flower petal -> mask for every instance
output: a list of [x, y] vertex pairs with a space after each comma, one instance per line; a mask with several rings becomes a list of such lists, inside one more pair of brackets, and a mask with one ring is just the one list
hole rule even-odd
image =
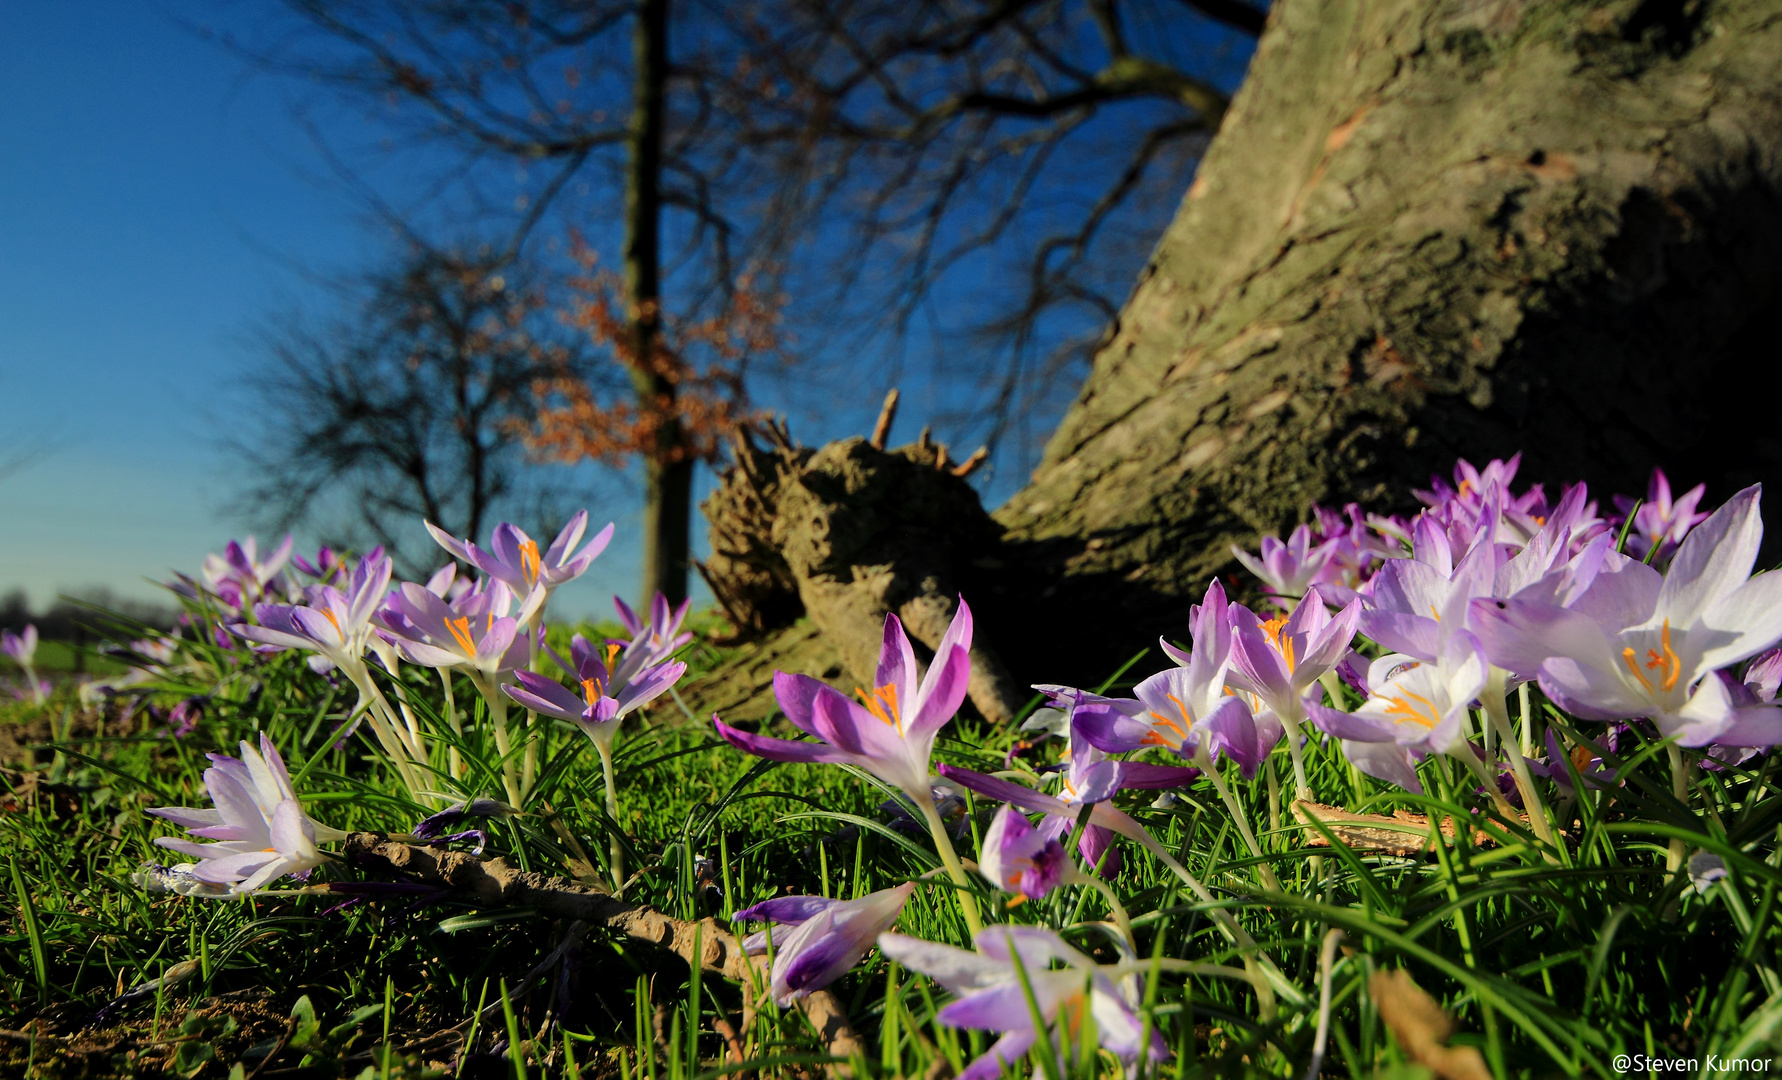
[[725, 724], [714, 714], [713, 721], [719, 736], [738, 749], [769, 760], [792, 763], [839, 763], [860, 764], [856, 757], [822, 743], [797, 742], [755, 735], [738, 730]]

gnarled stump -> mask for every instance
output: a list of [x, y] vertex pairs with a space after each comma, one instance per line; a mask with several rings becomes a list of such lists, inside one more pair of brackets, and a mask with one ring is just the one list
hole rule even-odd
[[[944, 450], [926, 439], [888, 452], [857, 436], [813, 450], [794, 445], [782, 427], [765, 432], [770, 445], [763, 450], [745, 435], [735, 442], [735, 462], [702, 508], [711, 522], [712, 556], [701, 570], [740, 631], [756, 637], [786, 626], [803, 613], [842, 662], [840, 685], [872, 686], [887, 612], [898, 615], [911, 639], [933, 652], [955, 614], [963, 583], [999, 563], [1001, 530], [984, 510], [976, 492], [946, 461]], [[973, 647], [970, 701], [986, 719], [1002, 723], [1014, 717], [1025, 697], [980, 632]], [[996, 607], [994, 597], [965, 592], [975, 612]]]

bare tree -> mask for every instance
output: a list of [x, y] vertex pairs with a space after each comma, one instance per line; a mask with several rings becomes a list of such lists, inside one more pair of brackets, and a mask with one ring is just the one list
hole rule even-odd
[[[646, 590], [684, 591], [692, 467], [673, 404], [676, 390], [650, 361], [663, 312], [710, 318], [736, 299], [739, 280], [790, 299], [787, 312], [806, 345], [796, 356], [846, 357], [846, 389], [859, 396], [863, 357], [881, 388], [898, 377], [898, 355], [922, 312], [966, 279], [979, 283], [975, 318], [954, 327], [933, 377], [960, 406], [950, 420], [980, 429], [995, 448], [1026, 419], [1060, 411], [1094, 330], [1106, 319], [1181, 195], [1205, 137], [1216, 127], [1261, 12], [1235, 0], [1023, 0], [918, 2], [783, 0], [741, 5], [706, 0], [609, 2], [450, 0], [427, 4], [284, 0], [299, 29], [244, 48], [263, 62], [370, 103], [402, 145], [455, 148], [455, 161], [428, 158], [436, 177], [490, 208], [493, 165], [527, 173], [515, 204], [530, 220], [584, 227], [596, 242], [617, 231], [633, 323], [629, 370], [639, 409], [661, 409], [661, 452], [646, 460]], [[839, 381], [812, 381], [832, 396]]]
[[[708, 174], [743, 177], [724, 186], [769, 193], [753, 205], [756, 257], [789, 264], [803, 243], [803, 270], [790, 291], [828, 325], [857, 327], [846, 354], [897, 355], [917, 322], [933, 316], [938, 300], [953, 300], [927, 376], [960, 404], [949, 418], [957, 428], [977, 427], [997, 459], [1025, 462], [1032, 447], [1020, 424], [1056, 415], [1081, 378], [1088, 354], [1185, 190], [1205, 144], [1219, 124], [1263, 11], [1241, 3], [1185, 3], [1178, 0], [1003, 0], [994, 3], [794, 0], [774, 5], [708, 7], [748, 51], [688, 74], [702, 108], [688, 117], [684, 136]], [[1010, 433], [1019, 436], [1013, 455], [999, 453]], [[725, 211], [695, 202], [702, 217]]]
[[293, 317], [277, 321], [258, 335], [271, 369], [249, 384], [253, 425], [236, 436], [253, 467], [250, 501], [270, 523], [285, 529], [301, 520], [320, 527], [330, 540], [357, 547], [384, 544], [414, 572], [429, 567], [436, 553], [417, 523], [424, 518], [459, 536], [480, 536], [493, 513], [501, 509], [524, 516], [548, 516], [551, 504], [521, 478], [526, 463], [522, 437], [537, 407], [534, 385], [572, 368], [571, 344], [551, 339], [542, 292], [522, 279], [507, 257], [417, 248], [365, 278], [351, 314], [317, 329]]

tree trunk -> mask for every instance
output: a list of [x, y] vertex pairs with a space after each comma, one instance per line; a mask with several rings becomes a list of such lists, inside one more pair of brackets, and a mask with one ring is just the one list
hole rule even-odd
[[1782, 10], [1768, 0], [1440, 0], [1280, 0], [1217, 140], [1028, 486], [996, 512], [1019, 564], [1056, 584], [1066, 610], [1104, 610], [1113, 598], [1134, 628], [1181, 630], [1186, 606], [1229, 561], [1229, 548], [1304, 519], [1312, 502], [1408, 506], [1409, 490], [1455, 460], [1526, 453], [1522, 477], [1640, 493], [1654, 463], [1724, 496], [1782, 462], [1771, 415], [1780, 378], [1768, 325], [1782, 297]]
[[1313, 501], [1405, 508], [1410, 490], [1463, 455], [1477, 460], [1525, 451], [1523, 478], [1639, 494], [1654, 463], [1720, 497], [1782, 466], [1774, 413], [1782, 377], [1769, 324], [1782, 299], [1782, 8], [1764, 0], [1277, 0], [1250, 69], [1186, 196], [1029, 484], [993, 515], [1005, 530], [1000, 565], [957, 581], [1017, 677], [1092, 683], [1159, 633], [1185, 634], [1187, 607], [1230, 562], [1229, 548], [1304, 520]]
[[644, 554], [640, 610], [646, 610], [657, 591], [677, 605], [687, 593], [693, 460], [688, 452], [676, 405], [676, 385], [656, 360], [661, 338], [660, 244], [663, 125], [667, 74], [668, 0], [638, 0], [634, 30], [634, 98], [626, 197], [626, 230], [624, 258], [632, 327], [632, 379], [641, 415], [654, 416], [653, 445], [645, 457]]

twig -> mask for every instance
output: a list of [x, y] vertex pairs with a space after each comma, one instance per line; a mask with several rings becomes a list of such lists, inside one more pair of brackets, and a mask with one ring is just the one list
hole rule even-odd
[[246, 1080], [254, 1080], [266, 1065], [276, 1058], [285, 1046], [295, 1027], [294, 1021], [287, 1020], [285, 1029], [281, 1034], [273, 1049], [246, 1075]]
[[884, 450], [897, 411], [900, 395], [898, 388], [892, 388], [887, 394], [868, 443], [874, 448], [880, 450]]
[[986, 446], [981, 446], [964, 461], [950, 470], [953, 476], [963, 478], [976, 471], [988, 459], [988, 450]]

